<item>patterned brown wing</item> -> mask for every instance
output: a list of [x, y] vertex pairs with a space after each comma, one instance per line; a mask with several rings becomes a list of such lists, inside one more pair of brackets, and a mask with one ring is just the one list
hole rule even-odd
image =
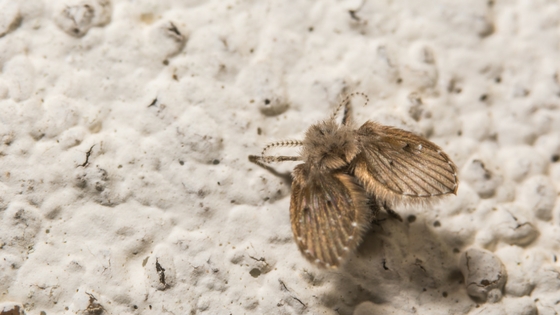
[[367, 192], [374, 195], [380, 200], [391, 203], [402, 201], [406, 203], [427, 201], [427, 197], [435, 197], [457, 192], [458, 186], [457, 170], [455, 165], [443, 151], [435, 144], [421, 137], [400, 129], [382, 125], [368, 121], [356, 131], [361, 152], [354, 160], [352, 164], [353, 173], [363, 185]]
[[360, 243], [365, 232], [369, 226], [371, 212], [367, 205], [366, 193], [355, 181], [351, 176], [338, 171], [325, 173], [314, 170], [307, 164], [300, 164], [295, 168], [293, 173], [292, 192], [290, 208], [290, 216], [292, 228], [296, 242], [300, 250], [308, 260], [324, 268], [336, 268], [341, 265], [349, 254], [355, 250]]

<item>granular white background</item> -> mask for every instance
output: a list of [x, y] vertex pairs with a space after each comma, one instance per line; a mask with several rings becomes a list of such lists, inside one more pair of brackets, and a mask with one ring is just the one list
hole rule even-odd
[[[59, 314], [478, 314], [560, 314], [560, 44], [560, 2], [547, 0], [423, 1], [261, 1], [3, 0], [0, 9], [0, 314]], [[295, 162], [275, 166], [276, 174], [248, 162], [247, 154], [259, 154], [264, 144], [280, 139], [301, 139], [308, 125], [327, 117], [345, 93], [363, 91], [372, 101], [366, 106], [357, 98], [353, 117], [359, 125], [369, 119], [422, 134], [443, 148], [459, 167], [460, 192], [428, 207], [396, 207], [404, 222], [391, 219], [376, 221], [361, 247], [344, 268], [332, 272], [318, 269], [303, 258], [292, 239], [289, 218], [289, 173]], [[278, 153], [297, 154], [297, 148], [284, 148]]]

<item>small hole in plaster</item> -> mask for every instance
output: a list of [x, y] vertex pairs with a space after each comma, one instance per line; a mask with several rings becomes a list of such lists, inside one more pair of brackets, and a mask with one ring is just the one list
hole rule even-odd
[[254, 268], [250, 271], [250, 275], [255, 278], [259, 277], [261, 275], [261, 271], [259, 269], [255, 268]]

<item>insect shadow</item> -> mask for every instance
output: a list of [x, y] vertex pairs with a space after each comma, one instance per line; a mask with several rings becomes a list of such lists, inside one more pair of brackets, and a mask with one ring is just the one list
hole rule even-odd
[[[467, 297], [464, 291], [464, 279], [457, 264], [460, 251], [444, 241], [443, 237], [421, 219], [418, 221], [401, 223], [394, 220], [385, 220], [379, 224], [374, 224], [372, 228], [365, 236], [355, 255], [349, 258], [347, 263], [342, 268], [344, 272], [333, 273], [334, 284], [331, 290], [320, 297], [321, 303], [333, 309], [337, 309], [340, 314], [351, 314], [360, 303], [368, 301], [377, 304], [385, 304], [397, 309], [404, 306], [420, 308], [423, 300], [451, 310], [456, 309], [458, 314], [462, 310], [476, 307], [476, 303]], [[409, 313], [412, 309], [400, 309]]]
[[270, 166], [261, 162], [253, 156], [249, 156], [249, 161], [250, 161], [256, 164], [265, 169], [275, 176], [281, 179], [286, 186], [291, 186], [292, 184], [292, 177], [290, 172], [278, 172], [277, 170]]
[[[369, 98], [364, 93], [351, 93], [343, 100], [328, 119], [310, 126], [303, 140], [285, 140], [266, 145], [260, 156], [249, 156], [249, 160], [261, 166], [274, 162], [293, 161], [303, 161], [293, 171], [292, 191], [290, 205], [290, 218], [293, 234], [299, 249], [306, 259], [322, 268], [337, 268], [344, 264], [361, 243], [365, 234], [382, 209], [394, 214], [391, 208], [400, 204], [428, 204], [433, 200], [448, 194], [456, 194], [458, 187], [457, 168], [445, 153], [435, 144], [408, 131], [367, 121], [357, 129], [352, 122], [350, 101], [353, 96], [363, 96], [368, 104]], [[300, 146], [302, 151], [296, 156], [273, 156], [265, 154], [273, 147]], [[341, 124], [336, 121], [336, 116], [343, 109]]]

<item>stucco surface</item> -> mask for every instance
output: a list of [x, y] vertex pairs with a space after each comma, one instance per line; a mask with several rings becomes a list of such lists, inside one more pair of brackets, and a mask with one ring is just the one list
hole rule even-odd
[[[30, 0], [0, 1], [0, 314], [283, 314], [468, 314], [551, 315], [560, 313], [560, 4], [556, 1], [222, 1]], [[327, 118], [343, 95], [353, 91], [365, 92], [372, 101], [365, 107], [356, 99], [353, 116], [358, 125], [370, 119], [420, 134], [442, 147], [459, 167], [459, 193], [428, 206], [396, 207], [404, 222], [389, 218], [375, 222], [356, 254], [340, 270], [321, 270], [306, 261], [293, 241], [289, 218], [290, 172], [297, 163], [274, 164], [275, 174], [247, 161], [248, 154], [259, 154], [266, 143], [284, 139], [301, 139], [311, 123]], [[298, 148], [283, 148], [275, 153], [297, 154]]]

